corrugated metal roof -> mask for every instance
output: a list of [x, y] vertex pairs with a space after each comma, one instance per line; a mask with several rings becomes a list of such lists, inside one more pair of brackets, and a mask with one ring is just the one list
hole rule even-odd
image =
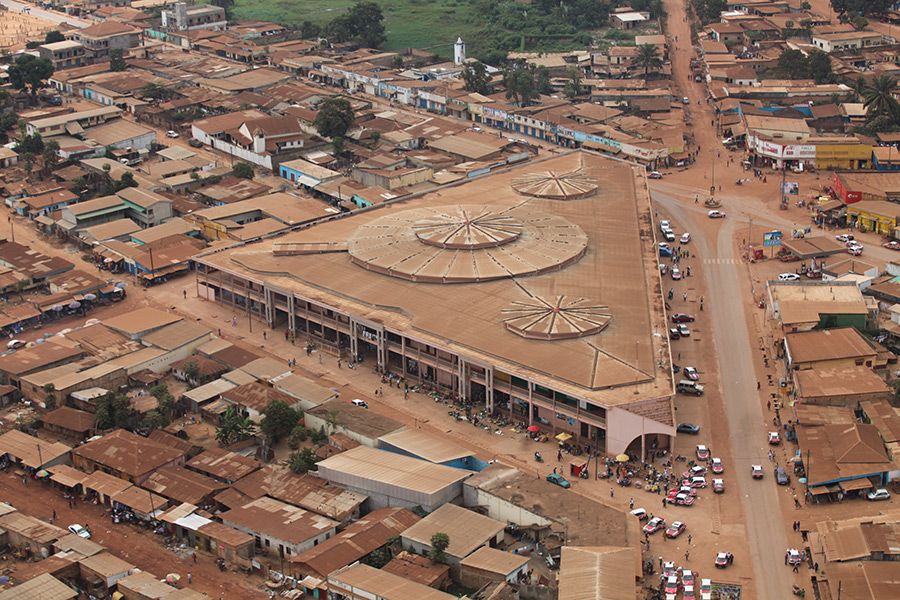
[[0, 593], [0, 600], [69, 600], [77, 597], [78, 595], [75, 591], [64, 584], [50, 574], [45, 573], [20, 585]]
[[389, 444], [406, 452], [433, 463], [443, 463], [474, 455], [474, 451], [465, 448], [455, 443], [447, 435], [443, 436], [431, 433], [423, 429], [410, 429], [380, 437], [380, 442]]
[[635, 567], [640, 564], [640, 557], [633, 548], [611, 547], [571, 547], [567, 546], [562, 548], [559, 582], [559, 600], [590, 600], [602, 598], [604, 600], [634, 600], [639, 597], [640, 587], [635, 582], [642, 572]]
[[447, 534], [450, 539], [450, 544], [446, 550], [446, 554], [463, 559], [479, 547], [490, 542], [500, 532], [504, 530], [506, 524], [475, 512], [452, 504], [445, 504], [436, 510], [404, 532], [401, 537], [430, 547], [432, 535], [439, 532]]
[[525, 565], [529, 560], [529, 556], [519, 555], [489, 547], [481, 547], [461, 561], [461, 567], [471, 567], [478, 570], [495, 573], [505, 578], [506, 576]]
[[455, 600], [455, 596], [440, 591], [418, 583], [413, 582], [393, 574], [362, 564], [355, 564], [330, 574], [327, 579], [327, 584], [330, 590], [340, 593], [348, 586], [374, 595], [383, 600]]
[[243, 506], [226, 512], [219, 515], [224, 524], [233, 523], [257, 532], [294, 544], [298, 544], [320, 535], [331, 529], [336, 529], [339, 523], [330, 519], [268, 497], [261, 497]]

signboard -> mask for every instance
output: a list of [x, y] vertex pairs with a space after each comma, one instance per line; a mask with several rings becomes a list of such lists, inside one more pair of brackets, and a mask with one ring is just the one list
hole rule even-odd
[[782, 194], [799, 194], [799, 183], [797, 182], [784, 181], [782, 184]]
[[782, 241], [782, 231], [773, 231], [764, 233], [764, 246], [777, 246], [781, 245]]

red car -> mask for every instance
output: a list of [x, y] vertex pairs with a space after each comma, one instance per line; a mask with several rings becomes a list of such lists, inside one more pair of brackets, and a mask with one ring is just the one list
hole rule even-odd
[[686, 526], [683, 522], [675, 521], [670, 526], [665, 533], [666, 536], [673, 539], [677, 537], [684, 531]]
[[676, 505], [691, 506], [695, 500], [695, 496], [691, 496], [686, 494], [678, 494], [669, 502], [674, 502]]
[[706, 445], [696, 445], [696, 455], [699, 460], [708, 460], [710, 456], [710, 451]]
[[699, 380], [699, 374], [695, 367], [686, 366], [683, 370], [683, 373], [686, 378], [692, 381], [696, 381]]
[[655, 533], [657, 531], [665, 528], [666, 523], [665, 519], [658, 517], [653, 517], [643, 528], [643, 532], [649, 534]]
[[677, 323], [692, 322], [696, 319], [694, 316], [687, 314], [680, 313], [676, 313], [671, 316], [671, 321]]
[[900, 242], [894, 241], [890, 241], [883, 244], [882, 245], [886, 248], [892, 250], [900, 250]]
[[751, 470], [752, 478], [759, 479], [763, 478], [763, 470], [761, 465], [751, 465]]
[[711, 458], [710, 463], [711, 469], [713, 473], [718, 474], [722, 473], [724, 470], [724, 466], [720, 458]]
[[729, 552], [718, 552], [716, 557], [715, 564], [716, 568], [724, 568], [733, 563], [733, 555]]
[[718, 494], [719, 493], [724, 493], [725, 489], [724, 479], [713, 479], [713, 492]]
[[801, 258], [797, 255], [791, 254], [784, 254], [780, 256], [780, 260], [783, 262], [790, 262], [799, 261], [800, 259]]

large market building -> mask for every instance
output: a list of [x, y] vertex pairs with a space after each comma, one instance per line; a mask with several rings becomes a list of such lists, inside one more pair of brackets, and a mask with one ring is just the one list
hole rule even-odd
[[566, 433], [601, 452], [643, 454], [652, 447], [667, 447], [675, 432], [673, 394], [665, 311], [655, 253], [649, 195], [639, 167], [585, 151], [573, 151], [309, 225], [281, 236], [196, 257], [198, 295], [263, 320], [272, 328], [291, 331], [325, 349], [404, 377], [411, 386], [420, 385], [486, 405], [487, 409], [556, 434]]

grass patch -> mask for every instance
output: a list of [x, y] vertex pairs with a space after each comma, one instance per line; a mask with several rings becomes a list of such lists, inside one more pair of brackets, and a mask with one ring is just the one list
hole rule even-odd
[[[467, 9], [469, 3], [456, 0], [437, 1], [427, 0], [393, 0], [389, 3], [381, 3], [387, 39], [382, 48], [386, 50], [398, 50], [410, 47], [424, 49], [444, 57], [453, 57], [453, 43], [460, 35], [464, 40], [473, 38], [473, 33], [484, 25], [472, 19]], [[235, 19], [274, 21], [283, 24], [300, 24], [306, 20], [323, 26], [355, 4], [355, 0], [329, 0], [327, 5], [319, 0], [236, 0], [233, 12]]]

